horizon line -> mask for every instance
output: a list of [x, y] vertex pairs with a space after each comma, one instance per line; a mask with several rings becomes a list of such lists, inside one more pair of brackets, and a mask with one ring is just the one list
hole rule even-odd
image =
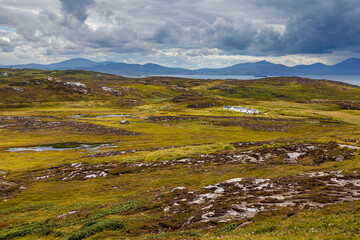
[[11, 67], [21, 65], [28, 65], [32, 64], [41, 65], [47, 66], [52, 64], [56, 64], [68, 61], [80, 59], [85, 60], [91, 61], [92, 62], [101, 64], [102, 63], [109, 62], [117, 64], [122, 64], [120, 63], [131, 65], [139, 65], [143, 66], [149, 64], [153, 64], [161, 66], [168, 68], [178, 68], [190, 70], [209, 69], [219, 69], [233, 66], [241, 64], [256, 63], [265, 62], [270, 63], [276, 65], [282, 65], [291, 68], [291, 67], [302, 66], [309, 66], [317, 64], [321, 64], [325, 66], [333, 66], [348, 60], [351, 59], [359, 59], [360, 61], [360, 58], [352, 57], [347, 58], [334, 64], [330, 65], [329, 65], [319, 62], [314, 63], [310, 64], [301, 64], [290, 66], [280, 63], [276, 63], [266, 60], [253, 61], [238, 63], [231, 65], [223, 67], [209, 67], [197, 68], [193, 69], [182, 67], [170, 67], [162, 64], [151, 62], [147, 62], [142, 64], [140, 63], [128, 63], [124, 62], [108, 61], [99, 61], [101, 62], [95, 61], [87, 58], [81, 57], [77, 57], [79, 58], [71, 58], [69, 59], [56, 62], [48, 63], [49, 64], [35, 63], [34, 62], [28, 63], [12, 64], [4, 65], [0, 65], [0, 67]]

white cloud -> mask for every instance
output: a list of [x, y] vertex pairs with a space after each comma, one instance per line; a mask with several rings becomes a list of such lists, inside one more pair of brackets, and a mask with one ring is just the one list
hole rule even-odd
[[350, 56], [357, 56], [360, 50], [360, 2], [349, 0], [340, 1], [334, 0], [276, 0], [272, 1], [262, 0], [201, 0], [197, 1], [187, 0], [179, 1], [157, 0], [37, 0], [0, 0], [0, 48], [1, 64], [31, 61], [52, 61], [79, 56], [87, 56], [94, 59], [124, 60], [133, 59], [141, 61], [156, 61], [168, 65], [200, 67], [222, 66], [242, 61], [265, 60], [292, 65], [302, 63], [313, 63], [317, 61], [328, 63]]

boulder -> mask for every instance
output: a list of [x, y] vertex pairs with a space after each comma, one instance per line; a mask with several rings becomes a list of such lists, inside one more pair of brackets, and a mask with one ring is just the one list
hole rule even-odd
[[177, 187], [173, 189], [172, 189], [171, 193], [175, 192], [176, 191], [181, 191], [186, 190], [186, 187], [180, 186], [181, 187]]
[[120, 124], [125, 124], [126, 125], [130, 124], [130, 122], [126, 120], [121, 120]]

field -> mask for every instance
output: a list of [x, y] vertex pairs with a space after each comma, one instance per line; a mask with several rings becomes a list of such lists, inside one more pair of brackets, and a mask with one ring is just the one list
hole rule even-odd
[[[9, 72], [9, 77], [0, 77], [0, 239], [360, 239], [360, 87], [337, 82], [290, 77], [269, 78], [242, 81], [230, 80], [204, 80], [157, 77], [135, 79], [83, 71], [59, 71], [18, 70]], [[261, 114], [251, 115], [221, 109], [225, 105], [234, 106], [240, 105], [258, 109]]]

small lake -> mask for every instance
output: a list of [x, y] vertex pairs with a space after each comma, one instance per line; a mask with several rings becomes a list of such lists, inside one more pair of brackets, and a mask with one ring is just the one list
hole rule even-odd
[[92, 116], [77, 114], [79, 115], [72, 115], [68, 117], [71, 118], [104, 118], [119, 117], [129, 117], [132, 115], [120, 114], [112, 114], [99, 116], [91, 117]]
[[[244, 80], [259, 79], [264, 77], [257, 77], [245, 75], [165, 75], [155, 75], [158, 76], [167, 77], [165, 76], [171, 77], [197, 79], [222, 79], [220, 80], [231, 79]], [[350, 84], [360, 86], [360, 75], [299, 75], [299, 77], [314, 79], [324, 79], [336, 81], [339, 81]], [[139, 78], [144, 78], [149, 77], [151, 76], [147, 76], [141, 75], [143, 76], [126, 76], [124, 77]], [[277, 77], [275, 76], [267, 76], [270, 77]]]
[[357, 149], [355, 150], [360, 149], [360, 147], [356, 146], [348, 145], [340, 144], [338, 145], [342, 148], [346, 148], [344, 147], [351, 149]]
[[60, 151], [69, 150], [80, 149], [90, 151], [96, 150], [102, 148], [112, 147], [116, 147], [116, 146], [110, 143], [84, 143], [72, 142], [68, 142], [66, 143], [59, 143], [44, 145], [31, 146], [23, 147], [17, 147], [9, 148], [5, 149], [5, 151], [14, 152], [35, 151], [33, 152], [55, 151]]
[[105, 115], [101, 116], [91, 117], [92, 118], [103, 118], [118, 117], [128, 117], [132, 115], [120, 114], [111, 114], [109, 115]]

